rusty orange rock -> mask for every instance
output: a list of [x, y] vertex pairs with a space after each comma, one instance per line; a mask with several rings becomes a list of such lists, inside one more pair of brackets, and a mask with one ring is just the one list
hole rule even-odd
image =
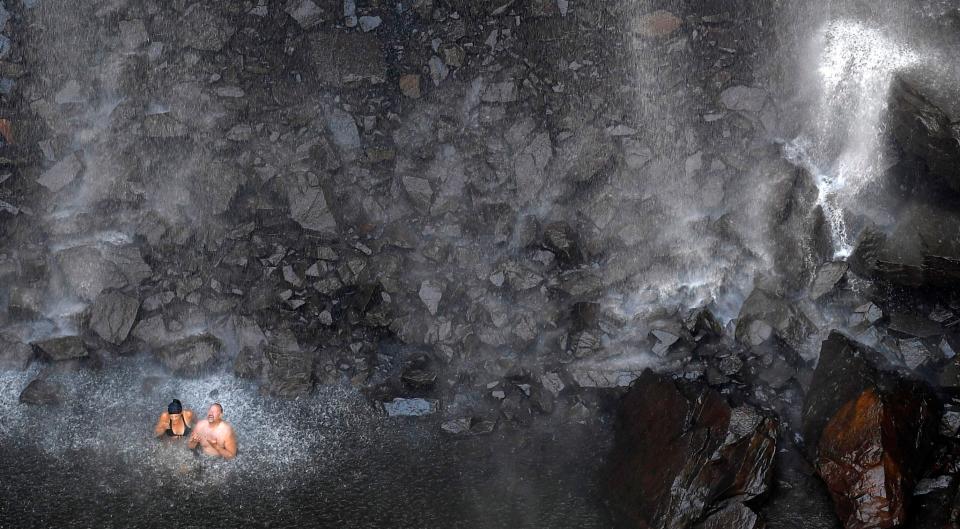
[[926, 445], [932, 435], [932, 409], [925, 395], [904, 383], [892, 390], [867, 389], [841, 407], [826, 425], [820, 438], [817, 462], [818, 472], [827, 485], [835, 504], [837, 513], [846, 529], [874, 529], [898, 527], [907, 521], [907, 503], [920, 476]]
[[682, 20], [670, 12], [663, 10], [658, 10], [638, 18], [636, 27], [639, 34], [645, 37], [661, 37], [669, 35], [678, 30], [682, 25]]
[[0, 135], [5, 143], [9, 144], [13, 144], [14, 140], [11, 121], [7, 119], [0, 119]]

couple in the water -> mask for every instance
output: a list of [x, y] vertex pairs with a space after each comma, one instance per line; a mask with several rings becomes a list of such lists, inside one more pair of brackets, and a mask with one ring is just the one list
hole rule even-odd
[[235, 435], [231, 426], [222, 419], [223, 409], [219, 403], [212, 404], [208, 410], [206, 421], [200, 421], [191, 427], [194, 420], [194, 414], [190, 409], [184, 410], [180, 401], [175, 399], [168, 405], [167, 411], [161, 414], [154, 431], [156, 438], [165, 436], [177, 440], [188, 438], [188, 447], [192, 450], [200, 447], [203, 454], [214, 457], [219, 457], [230, 460], [237, 455], [237, 444]]

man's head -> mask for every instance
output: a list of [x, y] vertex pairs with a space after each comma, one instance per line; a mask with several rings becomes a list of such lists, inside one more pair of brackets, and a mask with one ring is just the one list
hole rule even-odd
[[223, 410], [222, 406], [218, 403], [214, 403], [209, 407], [207, 415], [207, 419], [210, 424], [215, 425], [220, 422], [222, 416]]

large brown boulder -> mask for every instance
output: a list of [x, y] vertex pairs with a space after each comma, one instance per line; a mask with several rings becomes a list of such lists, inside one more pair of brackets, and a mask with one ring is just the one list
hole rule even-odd
[[647, 370], [636, 380], [623, 400], [616, 444], [609, 461], [609, 483], [616, 505], [638, 528], [681, 529], [702, 521], [711, 527], [722, 521], [709, 519], [716, 509], [724, 508], [723, 519], [742, 520], [747, 528], [757, 525], [755, 517], [746, 515], [742, 508], [728, 505], [756, 497], [767, 490], [776, 446], [777, 421], [748, 406], [731, 407], [724, 397], [703, 385], [657, 375]]
[[900, 526], [907, 520], [912, 493], [923, 472], [938, 427], [940, 411], [934, 395], [926, 385], [887, 364], [880, 354], [833, 331], [822, 347], [820, 359], [806, 401], [803, 414], [803, 434], [818, 473], [827, 485], [834, 502], [837, 514], [847, 529], [887, 528]]

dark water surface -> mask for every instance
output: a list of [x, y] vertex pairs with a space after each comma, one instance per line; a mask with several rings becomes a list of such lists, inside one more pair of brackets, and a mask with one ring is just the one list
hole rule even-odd
[[[32, 377], [32, 373], [0, 373], [0, 528], [69, 527], [125, 528], [132, 527], [324, 527], [465, 528], [542, 527], [599, 528], [613, 525], [598, 492], [597, 470], [610, 442], [609, 427], [599, 424], [542, 424], [521, 430], [503, 428], [487, 437], [454, 439], [440, 433], [441, 418], [386, 418], [351, 388], [324, 388], [309, 399], [290, 402], [260, 397], [251, 387], [227, 374], [199, 380], [149, 379], [148, 369], [133, 362], [96, 373], [54, 375], [72, 395], [65, 407], [30, 407], [16, 403], [20, 390]], [[202, 414], [213, 390], [238, 432], [241, 452], [233, 462], [211, 462], [194, 457], [182, 446], [149, 438], [153, 422], [172, 393]]]

